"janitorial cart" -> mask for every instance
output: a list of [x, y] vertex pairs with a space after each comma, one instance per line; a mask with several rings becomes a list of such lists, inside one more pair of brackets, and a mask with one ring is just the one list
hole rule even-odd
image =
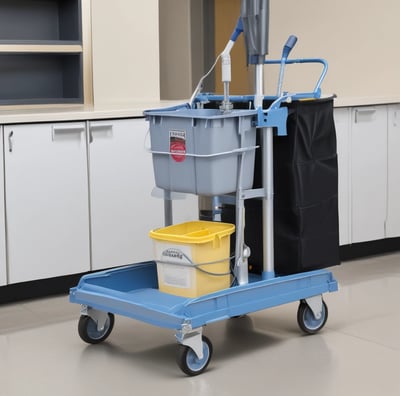
[[[150, 144], [156, 186], [164, 191], [165, 227], [149, 231], [154, 243], [154, 257], [146, 261], [83, 276], [78, 285], [70, 290], [70, 301], [82, 305], [78, 328], [80, 337], [90, 344], [103, 342], [113, 330], [115, 313], [157, 326], [174, 330], [178, 346], [177, 363], [186, 375], [198, 375], [206, 369], [212, 354], [212, 342], [202, 334], [203, 326], [213, 322], [226, 320], [290, 302], [299, 301], [297, 318], [300, 329], [309, 334], [316, 333], [324, 326], [329, 313], [322, 297], [324, 293], [338, 291], [338, 285], [332, 273], [325, 268], [338, 264], [337, 167], [335, 134], [332, 112], [333, 97], [322, 98], [320, 87], [327, 70], [327, 63], [321, 59], [287, 59], [298, 38], [290, 35], [279, 60], [265, 60], [268, 49], [268, 1], [242, 1], [241, 17], [221, 56], [224, 95], [204, 94], [202, 78], [189, 102], [175, 107], [148, 110], [144, 113], [149, 122]], [[255, 67], [255, 94], [244, 96], [230, 95], [230, 50], [241, 31], [244, 32], [249, 64]], [[285, 65], [296, 63], [320, 63], [322, 71], [314, 88], [308, 92], [292, 93], [282, 90]], [[195, 194], [210, 203], [209, 209], [199, 212], [199, 220], [173, 225], [171, 197], [175, 192]], [[264, 68], [266, 64], [278, 64], [280, 68], [276, 95], [264, 96]]]

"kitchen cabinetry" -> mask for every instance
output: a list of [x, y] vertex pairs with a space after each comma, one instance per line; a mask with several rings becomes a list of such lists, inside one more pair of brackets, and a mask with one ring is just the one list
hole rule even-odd
[[87, 271], [90, 269], [88, 184], [85, 122], [74, 123], [4, 125], [5, 151], [5, 185], [7, 228], [8, 274], [9, 284], [37, 279], [48, 278]]
[[337, 134], [339, 174], [339, 208], [340, 244], [344, 245], [378, 240], [400, 236], [400, 207], [398, 203], [400, 199], [400, 158], [398, 154], [400, 147], [400, 104], [368, 106], [349, 108], [335, 108], [335, 122]]
[[386, 233], [386, 237], [390, 238], [400, 236], [400, 104], [388, 105], [388, 173], [387, 178], [388, 182], [387, 195], [387, 210]]
[[[151, 260], [153, 256], [152, 240], [147, 236], [150, 229], [164, 226], [164, 203], [162, 199], [151, 196], [154, 185], [154, 180], [151, 155], [144, 148], [148, 124], [142, 117], [116, 120], [4, 125], [1, 130], [2, 143], [4, 134], [4, 167], [5, 183], [2, 183], [3, 171], [3, 149], [0, 158], [0, 270], [0, 285], [16, 283], [60, 276]], [[174, 201], [174, 221], [179, 222], [198, 218], [197, 196], [189, 196], [186, 200]], [[5, 249], [4, 200], [7, 223], [7, 267]]]
[[5, 285], [7, 280], [6, 273], [6, 260], [5, 237], [5, 223], [4, 200], [4, 177], [3, 160], [3, 128], [4, 127], [0, 126], [0, 286]]
[[[90, 191], [92, 266], [93, 270], [129, 264], [137, 262], [151, 260], [153, 256], [152, 240], [148, 237], [148, 232], [154, 228], [163, 226], [164, 216], [164, 207], [163, 200], [151, 196], [154, 185], [154, 180], [151, 154], [146, 151], [144, 146], [149, 124], [143, 119], [127, 119], [89, 122], [89, 153]], [[188, 196], [187, 200], [174, 202], [175, 215], [174, 221], [192, 220], [198, 216], [197, 201]]]
[[147, 122], [142, 119], [127, 119], [123, 120], [97, 121], [89, 121], [89, 150], [91, 229], [92, 251], [92, 269], [97, 269], [129, 264], [140, 261], [152, 259], [152, 246], [147, 232], [152, 228], [162, 225], [163, 215], [163, 201], [151, 197], [151, 193], [154, 183], [151, 155], [144, 150], [144, 142], [148, 127]]
[[387, 198], [386, 194], [387, 188], [387, 106], [377, 106], [371, 107], [367, 106], [352, 109], [351, 135], [351, 227], [351, 242], [353, 243], [376, 240], [385, 238], [385, 229]]

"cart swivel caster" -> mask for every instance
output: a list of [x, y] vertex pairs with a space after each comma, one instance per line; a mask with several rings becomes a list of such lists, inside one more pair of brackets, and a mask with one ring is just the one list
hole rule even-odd
[[104, 313], [105, 316], [101, 322], [87, 315], [81, 315], [79, 320], [78, 327], [78, 332], [81, 339], [87, 343], [92, 344], [97, 344], [104, 341], [110, 334], [113, 328], [115, 319], [113, 313]]
[[324, 301], [321, 299], [322, 305], [322, 309], [317, 317], [311, 308], [305, 300], [301, 300], [298, 308], [297, 317], [298, 324], [301, 330], [308, 334], [314, 334], [323, 328], [327, 320], [328, 316], [328, 309]]
[[178, 345], [177, 359], [177, 363], [181, 370], [186, 374], [190, 376], [195, 376], [201, 374], [207, 367], [211, 359], [213, 349], [211, 342], [207, 337], [203, 336], [202, 335], [203, 357], [200, 359], [191, 347], [182, 344]]

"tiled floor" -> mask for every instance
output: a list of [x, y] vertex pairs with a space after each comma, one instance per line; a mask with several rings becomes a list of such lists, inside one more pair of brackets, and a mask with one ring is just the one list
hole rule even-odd
[[303, 335], [298, 328], [296, 320], [297, 303], [290, 304], [207, 326], [204, 332], [213, 342], [214, 354], [207, 371], [196, 377], [185, 377], [175, 363], [176, 346], [173, 332], [118, 316], [113, 332], [104, 344], [88, 345], [82, 342], [77, 333], [79, 306], [68, 303], [68, 297], [64, 296], [0, 306], [0, 396], [129, 395], [219, 395], [324, 396], [400, 396], [400, 253], [347, 262], [333, 270], [340, 287], [339, 292], [323, 295], [330, 311], [328, 322], [321, 332], [312, 336]]

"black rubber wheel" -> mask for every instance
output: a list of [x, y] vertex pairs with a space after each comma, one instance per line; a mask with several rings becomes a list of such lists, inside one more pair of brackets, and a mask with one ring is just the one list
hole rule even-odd
[[303, 299], [300, 303], [297, 314], [297, 318], [298, 324], [301, 330], [308, 334], [314, 334], [323, 328], [327, 320], [328, 316], [328, 308], [323, 300], [322, 308], [321, 317], [317, 319], [314, 315], [311, 309]]
[[202, 336], [203, 350], [203, 358], [199, 359], [195, 353], [190, 347], [180, 344], [178, 346], [177, 359], [177, 363], [181, 370], [186, 374], [190, 376], [195, 376], [201, 374], [207, 367], [211, 359], [212, 354], [213, 350], [211, 342], [206, 336]]
[[97, 328], [97, 322], [90, 317], [86, 315], [81, 315], [79, 320], [78, 327], [78, 333], [82, 340], [90, 344], [97, 344], [104, 341], [110, 334], [114, 326], [115, 318], [112, 313], [108, 313], [108, 316], [104, 327], [100, 332]]

